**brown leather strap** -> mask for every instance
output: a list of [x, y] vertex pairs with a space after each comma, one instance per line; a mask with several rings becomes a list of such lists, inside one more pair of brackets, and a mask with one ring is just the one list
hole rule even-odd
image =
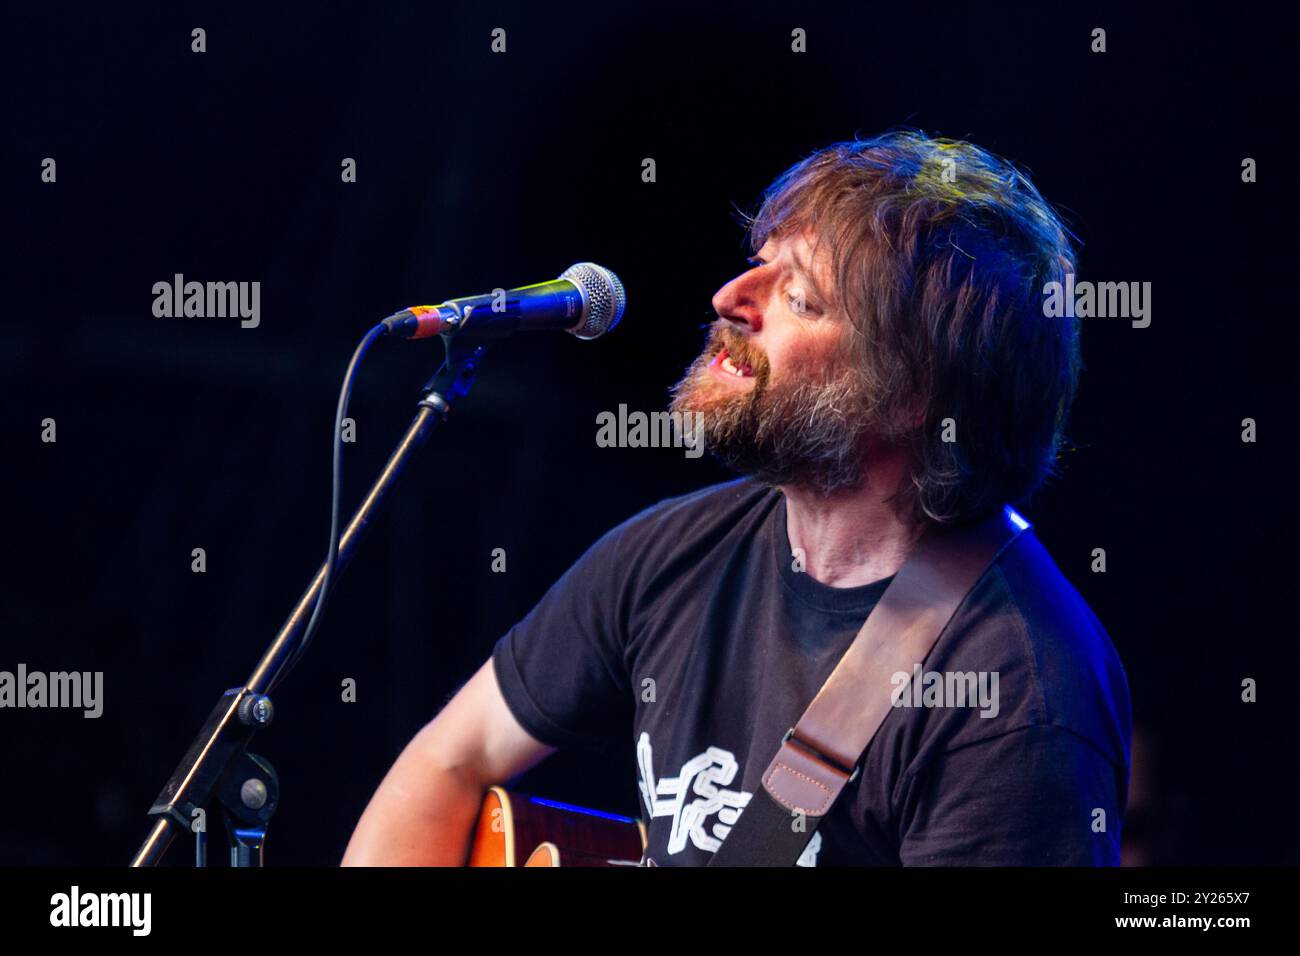
[[860, 758], [892, 708], [893, 676], [899, 672], [912, 673], [915, 665], [923, 662], [963, 600], [1002, 552], [1030, 525], [1014, 510], [1005, 506], [1000, 513], [980, 523], [956, 530], [935, 526], [924, 532], [827, 681], [784, 740], [761, 780], [771, 798], [789, 811], [815, 818], [823, 816], [856, 773]]

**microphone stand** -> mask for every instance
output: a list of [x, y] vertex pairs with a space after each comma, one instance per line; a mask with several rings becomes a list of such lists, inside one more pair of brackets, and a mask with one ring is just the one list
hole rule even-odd
[[[256, 731], [269, 725], [275, 712], [269, 696], [295, 655], [301, 635], [319, 597], [326, 570], [324, 562], [242, 687], [231, 688], [222, 694], [149, 812], [155, 823], [129, 865], [134, 868], [157, 865], [180, 830], [196, 832], [196, 865], [206, 866], [206, 808], [216, 800], [231, 840], [231, 866], [263, 866], [267, 826], [279, 800], [279, 781], [268, 761], [246, 750]], [[425, 384], [414, 419], [341, 536], [331, 583], [335, 582], [350, 562], [362, 535], [411, 458], [473, 384], [486, 346], [444, 334], [445, 360], [436, 374]]]

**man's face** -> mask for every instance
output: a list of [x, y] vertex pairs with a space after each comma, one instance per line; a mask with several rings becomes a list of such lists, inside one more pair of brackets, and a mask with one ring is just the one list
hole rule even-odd
[[833, 288], [824, 254], [815, 257], [809, 233], [769, 240], [750, 262], [752, 267], [722, 287], [712, 299], [719, 320], [712, 326], [705, 348], [673, 391], [672, 411], [703, 413], [705, 447], [732, 469], [774, 484], [798, 484], [825, 493], [861, 484], [870, 406], [850, 361], [848, 319], [819, 291]]

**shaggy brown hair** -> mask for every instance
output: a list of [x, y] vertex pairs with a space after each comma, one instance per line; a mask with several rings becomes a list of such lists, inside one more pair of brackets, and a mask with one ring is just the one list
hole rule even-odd
[[[1030, 495], [1053, 473], [1080, 367], [1077, 319], [1044, 316], [1043, 286], [1074, 271], [1074, 253], [1067, 229], [1027, 176], [1008, 162], [969, 143], [898, 130], [876, 138], [833, 144], [788, 169], [765, 192], [759, 213], [748, 220], [751, 247], [757, 252], [768, 238], [811, 229], [815, 246], [827, 246], [834, 288], [825, 292], [851, 322], [850, 344], [881, 435], [910, 449], [911, 477], [892, 502], [902, 518], [914, 522], [964, 522]], [[955, 441], [943, 441], [946, 418], [955, 422]]]

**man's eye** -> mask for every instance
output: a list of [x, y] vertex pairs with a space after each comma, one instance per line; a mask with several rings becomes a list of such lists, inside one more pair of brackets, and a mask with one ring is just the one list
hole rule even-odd
[[805, 314], [815, 316], [821, 315], [820, 310], [813, 304], [809, 302], [800, 290], [793, 290], [787, 294], [787, 299], [792, 310], [799, 314]]

